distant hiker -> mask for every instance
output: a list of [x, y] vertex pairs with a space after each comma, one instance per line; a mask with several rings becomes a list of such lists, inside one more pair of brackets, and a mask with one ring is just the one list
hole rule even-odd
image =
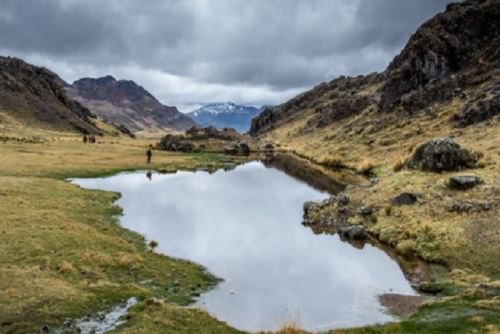
[[88, 142], [88, 138], [86, 134], [84, 134], [83, 137], [83, 143], [87, 143]]
[[148, 164], [151, 163], [152, 151], [152, 146], [151, 143], [148, 147], [147, 152], [146, 150], [147, 162]]

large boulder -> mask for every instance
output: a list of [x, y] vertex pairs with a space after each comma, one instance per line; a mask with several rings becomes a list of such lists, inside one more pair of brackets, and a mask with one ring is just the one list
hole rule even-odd
[[455, 171], [464, 168], [475, 168], [479, 159], [478, 154], [475, 154], [466, 149], [461, 148], [452, 138], [446, 137], [431, 140], [417, 148], [408, 164], [408, 167], [415, 169], [438, 172], [447, 171]]

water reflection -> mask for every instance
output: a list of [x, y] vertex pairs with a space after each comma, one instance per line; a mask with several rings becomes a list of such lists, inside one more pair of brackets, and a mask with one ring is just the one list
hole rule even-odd
[[252, 331], [275, 329], [287, 319], [298, 320], [303, 327], [312, 330], [361, 325], [390, 320], [390, 316], [382, 312], [376, 296], [386, 292], [414, 294], [396, 262], [379, 249], [370, 245], [357, 249], [331, 235], [317, 235], [301, 225], [302, 205], [305, 200], [321, 200], [327, 195], [272, 168], [266, 168], [261, 162], [251, 162], [228, 172], [220, 170], [211, 175], [206, 172], [182, 172], [164, 175], [155, 174], [149, 181], [142, 173], [123, 174], [101, 179], [80, 179], [74, 181], [84, 187], [118, 191], [124, 196], [117, 203], [124, 208], [123, 225], [159, 242], [158, 251], [177, 257], [193, 260], [207, 267], [209, 271], [225, 280], [215, 289], [201, 296], [198, 304], [215, 316], [238, 328]]

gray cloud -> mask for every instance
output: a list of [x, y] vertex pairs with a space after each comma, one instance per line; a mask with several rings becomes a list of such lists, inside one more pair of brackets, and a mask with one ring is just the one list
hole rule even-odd
[[0, 53], [21, 57], [54, 70], [70, 81], [86, 76], [101, 76], [109, 73], [115, 76], [136, 80], [166, 103], [179, 104], [211, 102], [221, 98], [246, 103], [277, 103], [302, 90], [342, 74], [353, 75], [383, 70], [420, 24], [445, 8], [449, 0], [185, 0], [146, 1], [120, 0], [0, 0]]

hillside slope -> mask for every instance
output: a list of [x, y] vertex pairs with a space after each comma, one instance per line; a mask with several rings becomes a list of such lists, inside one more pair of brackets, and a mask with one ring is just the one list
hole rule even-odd
[[199, 109], [187, 114], [199, 124], [203, 127], [213, 126], [220, 130], [227, 127], [233, 128], [239, 132], [242, 133], [249, 131], [252, 119], [260, 113], [261, 109], [256, 107], [250, 106], [237, 105], [233, 103], [212, 103], [204, 106]]
[[68, 94], [85, 106], [106, 122], [125, 126], [133, 131], [148, 130], [184, 130], [197, 125], [192, 119], [178, 111], [176, 107], [172, 107], [163, 105], [151, 94], [133, 81], [125, 80], [117, 80], [111, 76], [107, 76], [96, 79], [90, 78], [83, 78], [66, 87]]
[[[323, 83], [279, 106], [267, 109], [252, 122], [251, 134], [263, 140], [272, 141], [283, 148], [329, 166], [346, 166], [372, 175], [372, 186], [347, 190], [353, 202], [372, 208], [374, 218], [366, 220], [353, 214], [349, 222], [360, 223], [370, 232], [402, 253], [417, 255], [428, 260], [446, 263], [452, 268], [467, 268], [496, 277], [500, 274], [496, 260], [500, 252], [500, 238], [496, 232], [500, 226], [500, 166], [500, 1], [470, 0], [447, 6], [446, 10], [423, 24], [409, 40], [405, 47], [384, 72], [355, 77], [341, 77], [327, 83]], [[449, 136], [459, 144], [483, 156], [478, 168], [439, 173], [426, 172], [405, 168], [406, 162], [418, 146], [433, 138]], [[451, 191], [447, 185], [451, 175], [478, 175], [485, 183], [469, 191]], [[405, 192], [418, 194], [418, 204], [392, 209], [393, 198]]]
[[102, 132], [94, 124], [93, 118], [96, 118], [89, 110], [67, 96], [56, 75], [47, 69], [34, 66], [16, 58], [0, 56], [0, 123], [19, 123], [20, 126], [53, 130], [96, 134]]

